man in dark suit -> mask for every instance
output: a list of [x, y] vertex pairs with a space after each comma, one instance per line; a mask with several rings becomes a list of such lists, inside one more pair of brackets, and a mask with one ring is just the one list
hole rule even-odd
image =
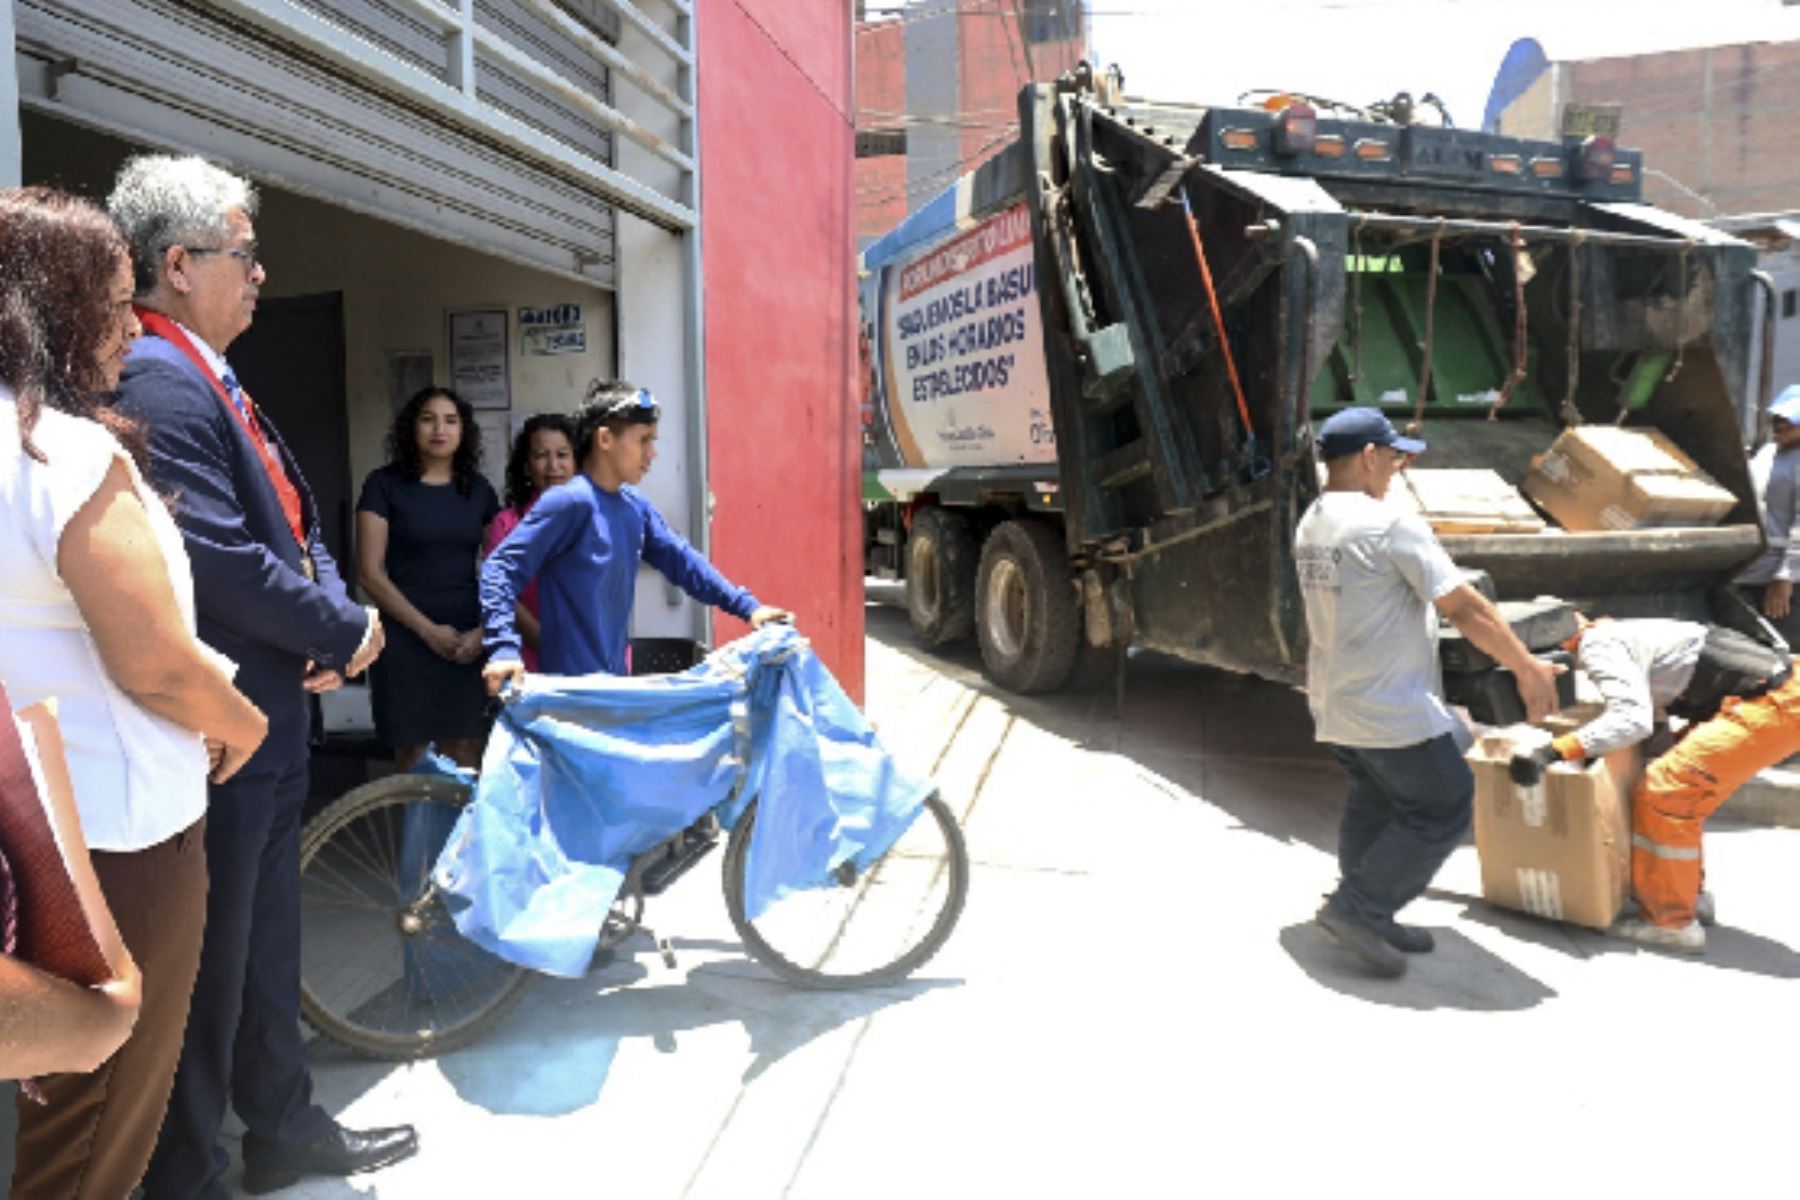
[[210, 886], [201, 963], [173, 1094], [144, 1187], [147, 1199], [227, 1196], [222, 1177], [229, 1159], [217, 1140], [228, 1100], [246, 1123], [244, 1187], [253, 1194], [282, 1187], [308, 1174], [346, 1174], [380, 1167], [414, 1151], [418, 1139], [410, 1127], [353, 1132], [338, 1125], [311, 1098], [311, 1080], [298, 1027], [300, 924], [298, 855], [302, 805], [307, 792], [309, 693], [329, 690], [366, 668], [384, 641], [377, 614], [352, 602], [321, 538], [312, 497], [287, 447], [241, 388], [222, 355], [250, 324], [263, 275], [251, 222], [257, 200], [249, 184], [199, 159], [145, 156], [126, 163], [108, 205], [131, 245], [143, 336], [127, 360], [116, 405], [146, 427], [156, 487], [172, 495], [192, 564], [201, 639], [238, 663], [237, 686], [269, 716], [269, 738], [233, 780], [211, 789], [206, 842]]

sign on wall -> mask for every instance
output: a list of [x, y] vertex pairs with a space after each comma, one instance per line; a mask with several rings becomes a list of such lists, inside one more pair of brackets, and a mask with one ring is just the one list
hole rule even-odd
[[1622, 104], [1581, 104], [1572, 102], [1564, 105], [1561, 117], [1561, 134], [1566, 137], [1587, 137], [1592, 136], [1618, 139], [1622, 115]]
[[586, 353], [587, 340], [581, 305], [564, 304], [544, 307], [520, 308], [518, 314], [522, 355], [529, 357], [550, 356]]
[[451, 311], [448, 316], [449, 332], [450, 386], [476, 409], [510, 409], [510, 390], [508, 362], [507, 314], [505, 309]]
[[413, 395], [434, 383], [434, 358], [430, 350], [391, 350], [388, 354], [388, 388], [391, 413], [397, 416]]
[[497, 493], [504, 494], [506, 468], [512, 441], [511, 414], [499, 411], [481, 411], [476, 414], [475, 422], [482, 446], [482, 473], [495, 488]]

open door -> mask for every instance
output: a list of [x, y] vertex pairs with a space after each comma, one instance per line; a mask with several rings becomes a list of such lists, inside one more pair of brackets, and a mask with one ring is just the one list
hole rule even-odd
[[242, 384], [276, 426], [299, 463], [317, 504], [323, 535], [348, 584], [353, 585], [352, 530], [354, 497], [350, 466], [342, 293], [260, 299], [252, 327], [229, 347], [229, 359]]

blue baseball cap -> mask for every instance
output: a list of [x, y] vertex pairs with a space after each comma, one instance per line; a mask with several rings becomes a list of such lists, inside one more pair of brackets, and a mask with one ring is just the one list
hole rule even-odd
[[1414, 455], [1425, 452], [1426, 442], [1400, 436], [1388, 418], [1376, 408], [1360, 406], [1344, 409], [1334, 414], [1320, 425], [1316, 434], [1316, 444], [1320, 458], [1327, 461], [1356, 454], [1369, 445], [1389, 447]]
[[1771, 404], [1769, 410], [1771, 418], [1784, 420], [1791, 424], [1800, 424], [1800, 383], [1786, 387]]

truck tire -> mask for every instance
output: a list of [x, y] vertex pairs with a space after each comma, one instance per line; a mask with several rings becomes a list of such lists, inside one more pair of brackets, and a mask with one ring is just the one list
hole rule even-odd
[[975, 628], [975, 591], [978, 551], [966, 517], [939, 507], [927, 507], [915, 513], [906, 544], [905, 596], [909, 618], [918, 638], [928, 646], [944, 645], [967, 638]]
[[976, 631], [986, 674], [996, 685], [1019, 694], [1059, 689], [1069, 678], [1082, 634], [1082, 621], [1061, 532], [1043, 521], [1015, 520], [996, 526], [983, 547], [976, 591]]

